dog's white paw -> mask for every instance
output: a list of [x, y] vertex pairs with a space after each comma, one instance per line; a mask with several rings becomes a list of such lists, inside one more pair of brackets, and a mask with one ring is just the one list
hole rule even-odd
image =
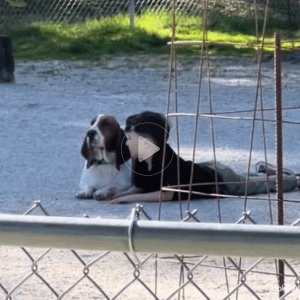
[[101, 190], [94, 192], [93, 197], [95, 200], [106, 200], [106, 193], [105, 193]]
[[108, 187], [110, 188], [107, 188], [103, 190], [98, 190], [93, 193], [93, 198], [97, 200], [111, 200], [112, 198], [115, 194], [115, 189], [112, 187]]
[[81, 190], [83, 191], [79, 191], [76, 195], [76, 198], [81, 199], [92, 199], [93, 197], [93, 191]]

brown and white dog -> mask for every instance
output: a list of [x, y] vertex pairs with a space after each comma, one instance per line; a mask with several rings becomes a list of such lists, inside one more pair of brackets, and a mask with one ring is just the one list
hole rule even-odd
[[117, 121], [113, 116], [105, 115], [100, 115], [91, 121], [91, 126], [87, 132], [82, 146], [81, 153], [86, 161], [80, 180], [80, 186], [81, 190], [75, 196], [80, 199], [88, 199], [93, 198], [99, 200], [109, 199], [114, 196], [116, 196], [123, 191], [131, 187], [131, 162], [129, 150], [126, 144], [126, 137], [124, 132]]

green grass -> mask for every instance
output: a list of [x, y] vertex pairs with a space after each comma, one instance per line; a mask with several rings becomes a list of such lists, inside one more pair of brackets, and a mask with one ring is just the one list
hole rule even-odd
[[26, 27], [22, 27], [10, 28], [8, 34], [13, 38], [15, 54], [16, 58], [34, 58], [38, 59], [43, 58], [69, 58], [71, 57], [84, 59], [96, 57], [107, 53], [112, 54], [120, 52], [127, 53], [132, 53], [140, 51], [149, 51], [154, 50], [166, 45], [168, 39], [167, 35], [157, 35], [149, 30], [147, 31], [137, 25], [135, 29], [130, 29], [128, 16], [117, 16], [100, 20], [91, 20], [78, 24], [58, 24], [36, 23]]
[[[171, 37], [172, 31], [172, 17], [170, 13], [162, 12], [158, 14], [148, 13], [136, 16], [135, 28], [130, 28], [129, 19], [128, 15], [120, 15], [108, 18], [104, 18], [97, 20], [88, 20], [84, 23], [72, 24], [68, 24], [34, 23], [26, 27], [22, 26], [12, 27], [7, 30], [8, 35], [12, 37], [14, 44], [14, 53], [16, 58], [25, 59], [95, 59], [104, 54], [127, 53], [169, 53], [169, 47], [167, 44]], [[242, 53], [254, 51], [254, 24], [251, 25], [247, 19], [241, 19], [239, 23], [234, 19], [227, 19], [225, 18], [212, 26], [212, 30], [208, 32], [208, 41], [215, 43], [228, 43], [247, 44], [248, 46], [233, 45], [211, 46], [211, 51], [224, 53], [233, 52]], [[187, 40], [202, 40], [203, 36], [203, 28], [202, 19], [198, 17], [186, 17], [177, 15], [176, 39], [180, 41]], [[178, 50], [180, 52], [192, 52], [199, 51], [199, 47], [185, 47]], [[272, 34], [275, 29], [274, 24], [281, 24], [279, 23], [274, 23], [273, 27], [268, 29], [268, 37], [265, 42], [272, 42]], [[287, 31], [284, 26], [277, 29], [285, 35], [287, 35]], [[294, 31], [293, 35], [298, 35]], [[268, 47], [270, 52], [272, 48]]]

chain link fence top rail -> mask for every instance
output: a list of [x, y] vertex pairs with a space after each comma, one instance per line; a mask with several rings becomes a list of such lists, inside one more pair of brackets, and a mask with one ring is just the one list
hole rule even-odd
[[[0, 298], [5, 300], [52, 299], [104, 299], [108, 300], [119, 299], [184, 299], [188, 300], [203, 299], [244, 299], [277, 299], [278, 291], [276, 261], [268, 259], [255, 259], [222, 257], [163, 255], [132, 253], [124, 253], [71, 250], [1, 247], [0, 254], [2, 265], [0, 277]], [[283, 260], [287, 270], [285, 277], [286, 281], [285, 293], [280, 299], [294, 300], [299, 299], [300, 288], [299, 263], [292, 260]], [[24, 214], [27, 215], [35, 214], [50, 216], [40, 202], [36, 201]], [[150, 216], [142, 206], [138, 206], [133, 210], [135, 219], [151, 220]], [[256, 224], [249, 211], [242, 214], [235, 224]], [[197, 216], [197, 210], [193, 210], [181, 222], [200, 222]], [[300, 223], [298, 218], [291, 226], [296, 226]]]
[[[0, 0], [0, 26], [4, 27], [16, 24], [29, 24], [36, 21], [53, 22], [62, 22], [71, 23], [82, 22], [88, 19], [92, 19], [119, 14], [128, 14], [129, 10], [130, 0], [35, 0]], [[210, 0], [208, 3], [208, 11], [212, 13], [214, 22], [221, 16], [227, 15], [254, 16], [254, 6], [252, 0]], [[274, 0], [270, 5], [276, 15], [287, 22], [287, 25], [291, 25], [298, 20], [299, 14], [299, 5], [298, 0], [287, 0], [289, 1]], [[170, 11], [172, 8], [172, 0], [134, 0], [134, 10], [137, 15], [146, 11], [158, 12], [164, 10]], [[204, 0], [176, 0], [176, 10], [182, 14], [195, 15], [202, 15], [204, 8]], [[257, 1], [261, 14], [263, 14], [265, 1]]]

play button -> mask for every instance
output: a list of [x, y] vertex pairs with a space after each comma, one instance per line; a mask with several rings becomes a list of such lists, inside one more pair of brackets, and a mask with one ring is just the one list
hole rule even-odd
[[145, 138], [144, 138], [141, 136], [139, 136], [138, 139], [138, 161], [141, 162], [145, 160], [160, 150], [161, 149]]
[[[144, 122], [137, 125], [133, 126], [127, 134], [127, 140], [126, 142], [125, 136], [122, 142], [123, 143], [131, 142], [131, 147], [134, 147], [134, 159], [138, 163], [144, 162], [148, 158], [155, 154], [163, 148], [163, 143], [160, 139], [160, 148], [146, 137], [148, 136], [143, 137], [142, 134], [140, 136], [139, 132], [140, 128], [137, 130], [134, 128], [139, 125], [143, 125], [144, 129], [151, 125], [153, 132], [160, 132], [160, 136], [166, 134], [167, 143], [168, 143], [170, 147], [174, 149], [174, 147], [172, 139], [168, 132], [165, 128], [161, 126], [154, 123], [148, 122]], [[162, 170], [162, 156], [157, 158], [155, 168], [155, 172], [150, 174], [145, 166], [139, 166], [139, 168], [131, 167], [136, 165], [131, 163], [131, 161], [127, 161], [123, 158], [124, 162], [129, 169], [133, 172], [139, 175], [144, 176], [152, 176], [156, 175], [160, 173], [168, 167], [172, 160], [175, 152], [173, 152], [171, 158], [169, 155], [166, 159], [164, 163], [164, 167]], [[121, 147], [121, 155], [123, 156], [122, 150], [122, 149], [126, 147]], [[130, 132], [136, 133], [130, 136]]]

